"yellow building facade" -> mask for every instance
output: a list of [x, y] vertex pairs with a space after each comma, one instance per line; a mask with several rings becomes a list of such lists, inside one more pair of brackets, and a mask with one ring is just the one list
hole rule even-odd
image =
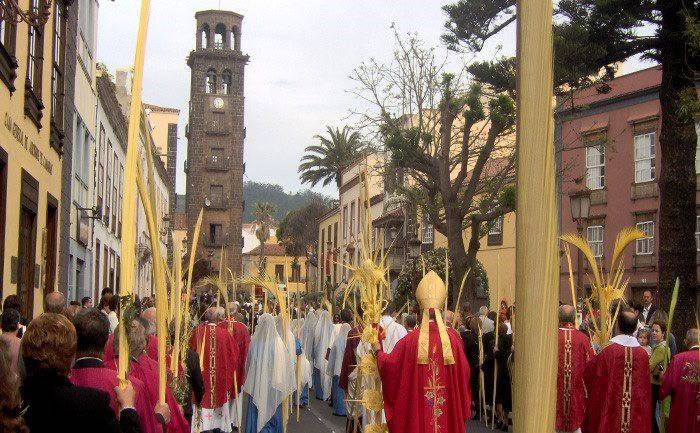
[[[494, 309], [501, 300], [505, 299], [509, 305], [513, 304], [515, 289], [515, 228], [516, 216], [515, 212], [511, 212], [498, 219], [493, 221], [489, 233], [480, 239], [480, 248], [477, 254], [477, 258], [481, 263], [487, 275], [489, 291], [489, 306]], [[435, 230], [434, 235], [434, 248], [447, 248], [447, 238]], [[464, 243], [468, 245], [472, 231], [468, 229], [463, 232]]]
[[[57, 269], [59, 214], [61, 194], [61, 155], [63, 119], [59, 117], [64, 110], [52, 110], [53, 106], [62, 107], [63, 82], [60, 78], [52, 84], [52, 73], [62, 72], [62, 57], [53, 62], [53, 52], [64, 54], [65, 43], [56, 37], [56, 28], [65, 41], [65, 7], [62, 1], [52, 2], [50, 11], [43, 11], [49, 20], [32, 27], [23, 21], [13, 23], [13, 17], [4, 17], [0, 34], [0, 114], [2, 121], [0, 128], [0, 261], [2, 268], [0, 275], [0, 291], [3, 298], [16, 293], [19, 297], [23, 316], [29, 318], [41, 313], [43, 294], [57, 288]], [[19, 0], [19, 7], [25, 11], [30, 7], [29, 0]], [[57, 8], [61, 11], [57, 23], [54, 19]]]
[[[285, 248], [277, 242], [276, 238], [272, 237], [264, 245], [260, 245], [242, 256], [242, 264], [244, 275], [253, 275], [259, 273], [259, 265], [261, 256], [265, 256], [265, 272], [270, 276], [276, 278], [280, 284], [288, 284], [287, 290], [291, 293], [306, 293], [307, 290], [308, 272], [306, 257], [296, 257], [297, 266], [294, 266], [294, 257], [286, 255]], [[259, 289], [256, 296], [263, 296]]]

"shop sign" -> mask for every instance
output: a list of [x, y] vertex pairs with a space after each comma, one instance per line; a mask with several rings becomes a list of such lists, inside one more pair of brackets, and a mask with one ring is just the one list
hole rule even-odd
[[31, 139], [24, 133], [19, 124], [17, 124], [7, 111], [4, 116], [4, 124], [6, 128], [15, 139], [31, 156], [35, 158], [46, 171], [50, 174], [52, 174], [53, 165]]

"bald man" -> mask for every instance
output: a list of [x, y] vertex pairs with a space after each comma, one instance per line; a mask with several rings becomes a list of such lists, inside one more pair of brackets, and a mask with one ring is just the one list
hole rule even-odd
[[562, 305], [559, 309], [558, 354], [557, 389], [557, 409], [556, 428], [557, 432], [579, 432], [584, 418], [586, 393], [583, 378], [583, 374], [588, 360], [592, 358], [594, 354], [587, 336], [574, 328], [576, 311], [571, 305]]
[[50, 293], [46, 295], [45, 300], [45, 307], [44, 309], [46, 313], [50, 313], [63, 314], [67, 305], [67, 301], [65, 296], [60, 292], [56, 291]]
[[146, 330], [147, 342], [146, 351], [149, 357], [156, 361], [158, 361], [157, 337], [156, 332], [157, 332], [156, 319], [156, 307], [149, 307], [144, 310], [141, 314], [141, 318], [145, 320], [147, 324]]
[[589, 361], [584, 372], [584, 380], [587, 392], [585, 415], [582, 430], [588, 433], [651, 433], [651, 410], [652, 406], [649, 364], [649, 356], [633, 335], [637, 328], [637, 314], [632, 310], [625, 307], [620, 309], [617, 319], [617, 328], [619, 332], [601, 352]]

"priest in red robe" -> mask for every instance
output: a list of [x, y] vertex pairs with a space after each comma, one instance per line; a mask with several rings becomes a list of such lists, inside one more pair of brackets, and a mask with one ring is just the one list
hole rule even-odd
[[421, 280], [416, 292], [416, 297], [423, 312], [423, 318], [420, 328], [413, 331], [398, 342], [390, 354], [384, 353], [376, 343], [375, 351], [381, 381], [385, 412], [388, 428], [391, 433], [465, 433], [465, 422], [470, 418], [471, 400], [469, 386], [470, 371], [459, 334], [445, 325], [439, 309], [444, 305], [447, 293], [444, 283], [436, 273], [431, 271]]
[[247, 354], [251, 339], [247, 326], [236, 318], [238, 315], [237, 308], [234, 303], [230, 310], [230, 315], [222, 323], [226, 328], [234, 340], [237, 344], [239, 357], [239, 366], [236, 372], [237, 376], [237, 388], [240, 389], [245, 381], [245, 366]]
[[678, 354], [673, 357], [664, 375], [659, 398], [663, 399], [671, 395], [671, 408], [667, 433], [700, 433], [700, 365], [699, 334], [698, 329], [689, 329], [686, 335], [685, 343], [688, 350]]
[[[109, 335], [109, 320], [103, 313], [96, 309], [85, 309], [78, 312], [72, 320], [77, 333], [77, 347], [76, 360], [68, 377], [74, 385], [101, 390], [109, 396], [110, 406], [117, 416], [119, 416], [119, 407], [114, 389], [119, 385], [116, 371], [105, 366], [103, 360], [104, 348]], [[135, 391], [134, 408], [138, 414], [142, 433], [161, 433], [161, 428], [157, 422], [154, 410], [155, 404], [149, 401], [148, 395], [144, 383], [134, 377], [131, 381]]]
[[[130, 358], [129, 369], [129, 380], [137, 379], [144, 383], [149, 402], [155, 406], [158, 401], [158, 362], [149, 357], [146, 352], [147, 338], [146, 334], [147, 322], [139, 317], [133, 320], [128, 331], [129, 354]], [[190, 428], [178, 403], [166, 383], [166, 403], [170, 412], [170, 419], [166, 425], [167, 433], [188, 433]], [[117, 371], [118, 351], [115, 343], [114, 351], [117, 356], [109, 363], [104, 363], [108, 367]], [[114, 341], [118, 343], [118, 336], [123, 328], [121, 323], [114, 334]]]
[[238, 352], [239, 358], [238, 363], [238, 367], [235, 372], [235, 379], [233, 383], [232, 394], [234, 396], [230, 409], [230, 417], [234, 428], [239, 428], [240, 420], [242, 412], [242, 402], [240, 398], [240, 392], [245, 382], [245, 368], [248, 350], [250, 344], [251, 338], [248, 328], [245, 324], [240, 321], [242, 317], [238, 312], [238, 306], [235, 302], [229, 304], [229, 315], [221, 325], [225, 327], [238, 347]]
[[635, 312], [627, 307], [619, 312], [617, 322], [619, 332], [601, 352], [588, 363], [584, 372], [584, 380], [588, 394], [585, 417], [582, 429], [583, 433], [651, 433], [651, 389], [648, 354], [639, 344], [633, 334], [637, 328], [637, 318]]
[[574, 328], [576, 311], [571, 305], [562, 305], [559, 309], [558, 352], [557, 389], [556, 423], [555, 427], [558, 432], [579, 432], [584, 418], [586, 393], [583, 374], [587, 363], [594, 355], [589, 338], [584, 334]]
[[231, 417], [233, 400], [235, 399], [234, 390], [234, 377], [240, 369], [238, 346], [229, 333], [224, 322], [225, 310], [221, 307], [212, 307], [207, 310], [205, 314], [206, 323], [195, 330], [190, 339], [190, 348], [198, 353], [205, 387], [205, 391], [202, 399], [199, 431], [205, 431], [218, 429], [224, 432], [230, 432], [232, 423]]

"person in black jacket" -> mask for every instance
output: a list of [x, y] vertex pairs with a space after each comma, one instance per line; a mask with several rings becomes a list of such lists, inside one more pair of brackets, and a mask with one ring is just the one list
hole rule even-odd
[[470, 388], [472, 399], [472, 403], [474, 407], [474, 419], [478, 419], [481, 408], [479, 394], [480, 390], [479, 385], [479, 343], [478, 341], [480, 329], [480, 322], [478, 316], [469, 316], [466, 320], [466, 328], [460, 332], [463, 343], [465, 354], [471, 371], [470, 378]]
[[31, 433], [58, 432], [85, 433], [92, 432], [111, 433], [115, 432], [134, 433], [141, 433], [139, 418], [134, 408], [134, 389], [128, 380], [125, 387], [114, 389], [120, 407], [119, 420], [109, 406], [109, 396], [104, 392], [94, 389], [74, 386], [67, 377], [78, 345], [75, 328], [67, 318], [59, 314], [45, 313], [31, 321], [21, 343], [21, 352], [24, 359], [27, 375], [21, 388], [22, 401], [25, 421]]

